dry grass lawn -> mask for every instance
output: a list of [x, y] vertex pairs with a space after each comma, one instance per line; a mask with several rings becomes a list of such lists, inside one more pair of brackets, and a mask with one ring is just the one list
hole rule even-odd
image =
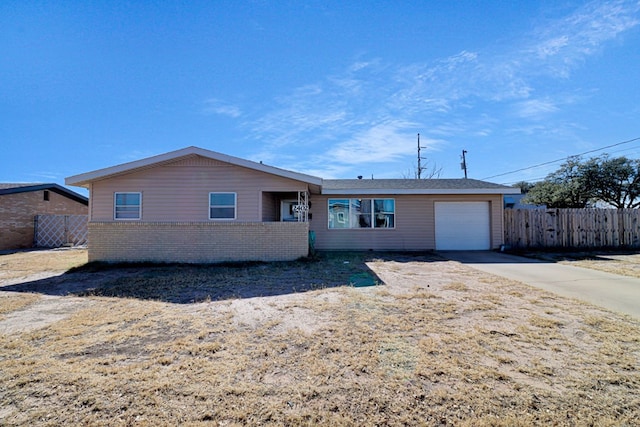
[[[313, 260], [288, 263], [211, 266], [83, 267], [58, 277], [42, 278], [39, 265], [66, 269], [65, 263], [87, 254], [49, 251], [25, 253], [29, 267], [20, 274], [30, 284], [4, 278], [0, 295], [0, 425], [222, 425], [452, 425], [469, 426], [590, 425], [607, 426], [636, 425], [640, 415], [640, 321], [580, 303], [474, 270], [431, 254], [330, 253]], [[3, 273], [12, 278], [12, 262], [22, 263], [21, 256], [0, 257]], [[353, 287], [353, 283], [376, 286]], [[74, 295], [57, 296], [70, 290]]]
[[40, 277], [45, 277], [53, 274], [57, 274], [82, 265], [86, 264], [88, 260], [87, 251], [79, 249], [57, 249], [43, 251], [39, 250], [33, 251], [22, 251], [0, 255], [0, 283], [4, 283], [21, 279], [25, 280], [29, 278]]

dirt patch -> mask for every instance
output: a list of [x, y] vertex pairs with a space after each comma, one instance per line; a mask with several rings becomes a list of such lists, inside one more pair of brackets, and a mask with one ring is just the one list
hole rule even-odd
[[[330, 254], [313, 262], [205, 267], [154, 267], [150, 269], [80, 270], [51, 279], [21, 285], [42, 289], [41, 302], [20, 302], [5, 311], [5, 319], [34, 316], [51, 301], [66, 302], [66, 315], [39, 328], [16, 329], [0, 334], [0, 382], [0, 424], [186, 425], [472, 425], [476, 426], [573, 425], [633, 425], [640, 416], [640, 322], [475, 270], [430, 254], [343, 254]], [[355, 288], [349, 279], [367, 273], [376, 285]], [[14, 297], [29, 291], [3, 292], [2, 307]], [[71, 289], [84, 296], [47, 296]], [[80, 286], [55, 280], [72, 281], [81, 276]], [[190, 297], [179, 297], [171, 283]], [[252, 283], [262, 295], [248, 293]], [[194, 302], [194, 294], [206, 297]]]
[[76, 311], [87, 306], [88, 301], [54, 298], [40, 292], [35, 288], [30, 292], [21, 290], [22, 283], [35, 283], [48, 280], [54, 281], [70, 269], [87, 263], [87, 250], [80, 248], [62, 248], [57, 249], [10, 251], [4, 251], [0, 256], [0, 333], [6, 334], [19, 333], [41, 328], [70, 316]]
[[44, 296], [33, 301], [21, 309], [13, 311], [0, 320], [0, 334], [7, 334], [22, 333], [42, 328], [66, 318], [79, 310], [89, 308], [93, 302], [85, 299]]

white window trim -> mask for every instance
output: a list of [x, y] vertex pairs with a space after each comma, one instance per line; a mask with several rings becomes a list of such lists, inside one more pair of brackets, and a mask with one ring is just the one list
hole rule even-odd
[[[114, 220], [119, 221], [137, 221], [141, 220], [142, 216], [142, 192], [128, 192], [120, 191], [118, 192], [114, 192], [113, 207], [113, 216]], [[139, 194], [138, 218], [117, 218], [116, 213], [117, 209], [117, 205], [116, 203], [118, 194]]]
[[[397, 222], [397, 204], [395, 198], [383, 198], [379, 197], [377, 198], [373, 197], [367, 199], [371, 200], [371, 227], [345, 227], [347, 228], [337, 227], [334, 228], [330, 227], [330, 214], [329, 209], [331, 200], [349, 200], [348, 206], [349, 208], [349, 212], [347, 216], [347, 221], [350, 221], [351, 215], [351, 200], [358, 199], [365, 199], [366, 197], [355, 197], [344, 198], [336, 197], [327, 199], [327, 229], [330, 230], [395, 230]], [[374, 227], [375, 221], [374, 204], [374, 200], [393, 200], [394, 206], [393, 217], [394, 215], [393, 227]], [[338, 215], [344, 215], [344, 212], [339, 212]]]
[[[237, 219], [237, 192], [210, 192], [208, 196], [208, 216], [209, 220], [216, 221], [232, 221]], [[234, 194], [234, 206], [233, 204], [234, 212], [234, 218], [211, 218], [211, 208], [213, 207], [211, 204], [211, 194]], [[219, 207], [229, 207], [231, 206], [222, 205]]]

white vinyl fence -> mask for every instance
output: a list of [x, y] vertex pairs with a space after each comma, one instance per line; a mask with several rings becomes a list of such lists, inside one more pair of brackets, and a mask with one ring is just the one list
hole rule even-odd
[[66, 246], [75, 246], [87, 244], [88, 236], [88, 215], [36, 215], [34, 221], [34, 246], [52, 248]]

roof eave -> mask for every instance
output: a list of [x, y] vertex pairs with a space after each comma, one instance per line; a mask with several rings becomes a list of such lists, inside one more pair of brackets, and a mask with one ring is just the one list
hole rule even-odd
[[502, 189], [480, 188], [482, 189], [357, 189], [322, 189], [322, 195], [377, 195], [463, 195], [484, 194], [488, 195], [493, 194], [520, 194], [520, 190], [516, 188], [512, 189], [508, 188]]
[[0, 195], [15, 194], [37, 191], [48, 190], [52, 191], [75, 201], [83, 204], [88, 205], [88, 198], [71, 190], [67, 189], [60, 185], [53, 183], [55, 184], [45, 184], [29, 185], [11, 188], [12, 189], [5, 189], [0, 191]]
[[290, 171], [235, 157], [196, 147], [189, 147], [179, 150], [139, 160], [68, 177], [65, 180], [65, 184], [87, 188], [92, 181], [104, 179], [114, 175], [131, 172], [138, 169], [155, 166], [166, 162], [190, 155], [197, 155], [215, 160], [275, 175], [315, 185], [322, 185], [322, 179], [318, 177]]

